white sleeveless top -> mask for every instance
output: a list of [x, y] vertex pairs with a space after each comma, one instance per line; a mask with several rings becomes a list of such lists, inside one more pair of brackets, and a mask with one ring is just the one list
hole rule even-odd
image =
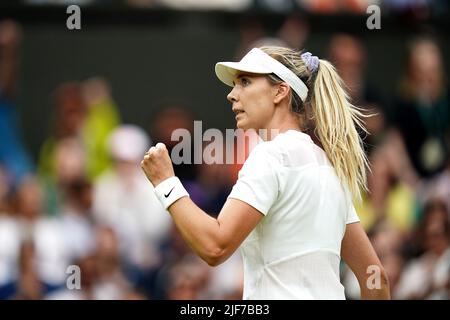
[[340, 282], [339, 271], [341, 242], [344, 235], [346, 224], [359, 221], [348, 193], [344, 189], [333, 168], [322, 149], [313, 143], [309, 135], [292, 129], [276, 136], [272, 141], [262, 142], [253, 149], [239, 173], [239, 177], [229, 197], [244, 201], [262, 213], [264, 217], [240, 247], [244, 264], [244, 299], [345, 299], [343, 287]]

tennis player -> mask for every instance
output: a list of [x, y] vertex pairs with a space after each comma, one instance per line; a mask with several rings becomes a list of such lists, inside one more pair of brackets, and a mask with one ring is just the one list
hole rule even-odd
[[[224, 262], [239, 246], [244, 260], [244, 299], [345, 299], [344, 289], [340, 282], [339, 269], [341, 256], [359, 280], [362, 299], [390, 299], [387, 276], [372, 246], [360, 224], [351, 199], [359, 197], [360, 190], [366, 188], [367, 161], [356, 127], [362, 127], [361, 114], [349, 101], [338, 74], [328, 61], [322, 60], [308, 52], [302, 53], [283, 47], [262, 47], [253, 49], [238, 62], [218, 62], [214, 70], [220, 80], [233, 88], [227, 97], [235, 114], [238, 128], [260, 130], [265, 129], [268, 134], [264, 141], [254, 148], [239, 173], [239, 177], [217, 219], [210, 216], [194, 204], [178, 178], [174, 174], [172, 163], [165, 145], [160, 143], [150, 149], [145, 155], [141, 165], [162, 205], [169, 211], [180, 233], [194, 251], [211, 266]], [[316, 144], [306, 132], [314, 132], [318, 139]]]

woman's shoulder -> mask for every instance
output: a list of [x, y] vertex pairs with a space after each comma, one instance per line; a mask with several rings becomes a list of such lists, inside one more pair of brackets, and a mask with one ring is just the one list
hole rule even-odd
[[292, 159], [301, 156], [306, 157], [311, 155], [314, 144], [308, 134], [291, 131], [280, 134], [270, 141], [259, 142], [251, 151], [249, 157], [249, 161], [267, 161], [273, 164], [278, 164], [282, 165], [286, 163], [287, 159]]
[[251, 148], [249, 155], [245, 161], [244, 165], [248, 170], [251, 166], [253, 169], [259, 170], [263, 168], [269, 168], [267, 167], [273, 168], [278, 166], [281, 162], [281, 156], [278, 150], [277, 151], [277, 146], [270, 141], [261, 142]]
[[251, 156], [255, 158], [267, 157], [273, 160], [277, 158], [281, 151], [279, 144], [275, 143], [274, 139], [271, 141], [266, 141], [258, 143], [252, 150], [251, 150], [249, 158]]

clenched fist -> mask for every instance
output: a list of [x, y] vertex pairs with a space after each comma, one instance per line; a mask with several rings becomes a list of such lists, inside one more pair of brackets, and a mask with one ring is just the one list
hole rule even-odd
[[156, 146], [151, 147], [147, 152], [141, 162], [141, 166], [144, 172], [149, 180], [153, 185], [155, 187], [160, 183], [165, 180], [173, 176], [174, 176], [174, 172], [172, 162], [169, 155], [168, 151], [166, 147], [163, 143], [157, 143]]

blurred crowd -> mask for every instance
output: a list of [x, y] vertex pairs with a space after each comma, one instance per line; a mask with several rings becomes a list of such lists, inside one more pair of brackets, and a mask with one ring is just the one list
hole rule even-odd
[[[61, 83], [51, 93], [53, 105], [51, 132], [42, 144], [35, 164], [23, 143], [17, 120], [17, 110], [13, 104], [17, 72], [21, 33], [20, 26], [8, 19], [0, 23], [0, 295], [1, 299], [132, 299], [143, 298], [161, 299], [240, 298], [242, 270], [239, 257], [235, 255], [226, 265], [213, 269], [191, 253], [176, 231], [167, 212], [161, 207], [140, 167], [140, 162], [152, 143], [149, 133], [136, 125], [123, 123], [119, 110], [113, 99], [108, 82], [100, 77]], [[217, 215], [227, 196], [237, 172], [233, 166], [208, 165], [179, 165], [176, 170], [195, 201], [210, 214]], [[151, 135], [155, 141], [162, 141], [172, 148], [171, 133], [178, 128], [192, 129], [193, 117], [188, 110], [176, 105], [167, 105], [153, 120]], [[67, 290], [67, 283], [71, 265], [80, 266], [82, 290]]]
[[[53, 106], [51, 131], [41, 146], [37, 161], [33, 161], [24, 142], [18, 121], [15, 100], [21, 38], [21, 26], [10, 20], [3, 20], [0, 26], [0, 299], [240, 299], [242, 295], [242, 266], [239, 251], [220, 267], [212, 268], [195, 256], [176, 230], [168, 214], [162, 209], [140, 167], [142, 156], [154, 142], [163, 142], [171, 150], [177, 142], [171, 140], [171, 134], [177, 127], [193, 131], [194, 116], [186, 107], [177, 104], [165, 105], [154, 115], [148, 128], [125, 123], [106, 79], [97, 76], [85, 80], [60, 83], [51, 94]], [[368, 116], [365, 121], [369, 134], [362, 134], [372, 169], [368, 176], [369, 188], [361, 203], [356, 203], [358, 214], [390, 278], [392, 295], [396, 299], [450, 299], [450, 98], [442, 53], [438, 43], [432, 36], [418, 36], [405, 43], [407, 53], [395, 96], [388, 99], [379, 93], [377, 85], [367, 81], [366, 71], [369, 57], [363, 42], [353, 35], [340, 33], [332, 36], [326, 58], [333, 62], [347, 87], [354, 104], [360, 106]], [[194, 202], [212, 216], [217, 216], [237, 177], [240, 165], [175, 165], [175, 173], [180, 177]], [[267, 37], [257, 24], [248, 24], [241, 29], [241, 42], [234, 57], [238, 60], [249, 48], [265, 44], [279, 44], [301, 49], [309, 37], [309, 24], [298, 15], [288, 17], [274, 37]], [[342, 277], [348, 299], [359, 299], [359, 288], [355, 277], [343, 262]], [[67, 283], [72, 265], [80, 267], [81, 289], [70, 290]]]
[[431, 1], [423, 0], [213, 0], [215, 1], [207, 0], [23, 0], [21, 4], [28, 5], [69, 5], [74, 4], [82, 6], [127, 6], [137, 8], [165, 8], [179, 10], [217, 10], [240, 11], [255, 9], [261, 9], [274, 12], [288, 12], [294, 9], [301, 9], [312, 13], [325, 14], [343, 13], [365, 14], [368, 6], [373, 5], [377, 5], [390, 13], [401, 14], [407, 13], [420, 19], [425, 16], [432, 15], [438, 16], [446, 12], [450, 6], [447, 0], [435, 0]]

